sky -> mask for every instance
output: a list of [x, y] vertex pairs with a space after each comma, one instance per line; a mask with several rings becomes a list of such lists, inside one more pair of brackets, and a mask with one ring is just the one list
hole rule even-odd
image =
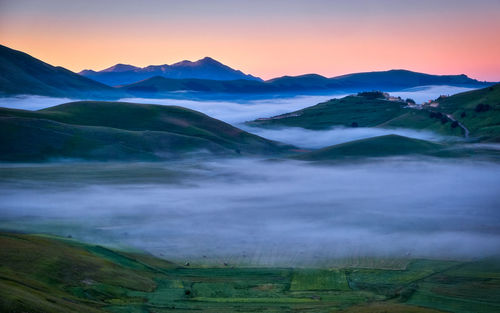
[[119, 62], [141, 66], [175, 63], [182, 60], [195, 60], [210, 56], [229, 66], [266, 79], [284, 75], [316, 73], [329, 77], [355, 72], [395, 69], [406, 69], [434, 74], [466, 74], [479, 80], [500, 81], [500, 41], [498, 35], [500, 28], [500, 0], [410, 0], [351, 0], [347, 1], [323, 0], [255, 0], [251, 1], [233, 0], [162, 0], [122, 1], [100, 0], [0, 0], [0, 43], [14, 49], [23, 51], [50, 64], [62, 66], [76, 72], [86, 69], [102, 70]]

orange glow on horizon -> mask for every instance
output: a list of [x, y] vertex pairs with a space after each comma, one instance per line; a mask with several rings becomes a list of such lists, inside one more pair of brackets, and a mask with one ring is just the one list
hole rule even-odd
[[26, 15], [16, 16], [5, 15], [0, 23], [0, 43], [11, 48], [22, 51], [53, 65], [59, 65], [76, 72], [86, 69], [102, 70], [119, 62], [139, 66], [174, 63], [186, 59], [195, 60], [208, 56], [236, 69], [266, 79], [286, 75], [316, 73], [329, 77], [356, 72], [393, 69], [399, 68], [434, 74], [464, 74], [480, 80], [500, 81], [500, 41], [496, 40], [500, 26], [499, 12], [487, 12], [481, 15], [471, 15], [466, 22], [450, 23], [456, 20], [463, 21], [464, 16], [458, 13], [439, 20], [437, 13], [423, 18], [417, 15], [397, 16], [382, 19], [377, 16], [366, 16], [361, 20], [348, 17], [333, 19], [318, 17], [311, 19], [260, 20], [256, 23], [243, 20], [181, 20], [172, 21], [138, 16], [132, 20], [96, 18], [90, 21], [84, 18], [54, 17]]

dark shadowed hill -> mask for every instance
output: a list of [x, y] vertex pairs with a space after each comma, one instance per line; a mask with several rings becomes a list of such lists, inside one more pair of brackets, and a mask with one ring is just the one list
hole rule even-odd
[[0, 94], [8, 95], [21, 94], [27, 94], [62, 97], [99, 98], [119, 95], [119, 91], [100, 83], [84, 77], [61, 67], [55, 67], [39, 60], [25, 53], [0, 45]]
[[404, 70], [390, 70], [388, 71], [369, 72], [349, 74], [331, 78], [330, 82], [346, 88], [355, 88], [385, 90], [390, 91], [390, 90], [430, 85], [445, 85], [456, 86], [477, 87], [486, 86], [491, 84], [472, 79], [463, 74], [459, 75], [434, 75]]
[[69, 103], [38, 111], [29, 111], [0, 108], [0, 158], [7, 161], [44, 160], [58, 158], [72, 158], [106, 160], [118, 159], [129, 160], [161, 160], [192, 153], [227, 155], [272, 155], [281, 153], [290, 148], [254, 135], [198, 112], [180, 107], [116, 102], [98, 102], [83, 101]]
[[234, 69], [219, 62], [209, 57], [206, 57], [197, 61], [193, 62], [185, 60], [171, 65], [166, 64], [162, 65], [153, 65], [142, 68], [124, 64], [118, 64], [101, 71], [85, 70], [79, 73], [84, 76], [112, 86], [129, 84], [156, 76], [175, 79], [201, 79], [221, 81], [230, 80], [244, 80], [261, 81], [261, 79]]

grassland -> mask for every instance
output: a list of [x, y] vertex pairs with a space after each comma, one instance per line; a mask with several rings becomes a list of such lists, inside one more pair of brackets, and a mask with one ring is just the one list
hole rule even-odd
[[360, 268], [349, 266], [333, 269], [282, 268], [239, 268], [230, 266], [210, 267], [181, 266], [149, 255], [113, 250], [68, 239], [41, 235], [0, 233], [0, 283], [2, 290], [0, 301], [0, 312], [185, 312], [193, 310], [207, 312], [416, 312], [424, 313], [443, 312], [495, 312], [500, 308], [500, 269], [498, 259], [488, 259], [471, 262], [446, 261], [417, 259], [410, 260], [405, 269]]
[[246, 132], [221, 121], [209, 117], [201, 113], [180, 107], [116, 102], [82, 101], [69, 103], [38, 111], [30, 111], [0, 108], [0, 137], [2, 144], [0, 159], [7, 161], [38, 161], [53, 158], [75, 158], [104, 160], [109, 159], [148, 160], [167, 159], [179, 154], [202, 151], [211, 153], [231, 155], [248, 154], [272, 154], [284, 151], [287, 147]]

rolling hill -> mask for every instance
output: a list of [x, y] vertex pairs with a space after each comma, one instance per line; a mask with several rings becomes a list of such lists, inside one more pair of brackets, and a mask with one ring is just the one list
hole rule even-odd
[[142, 68], [124, 64], [117, 64], [101, 71], [85, 70], [79, 73], [81, 75], [111, 86], [130, 84], [136, 82], [156, 76], [174, 79], [200, 79], [221, 81], [230, 80], [242, 80], [261, 81], [261, 78], [246, 74], [238, 70], [233, 69], [209, 57], [206, 57], [197, 61], [193, 62], [185, 60], [171, 65], [166, 64], [162, 65], [153, 65]]
[[267, 155], [283, 153], [290, 148], [246, 132], [198, 112], [180, 107], [116, 102], [100, 102], [83, 101], [64, 104], [38, 111], [30, 111], [0, 108], [0, 158], [5, 161], [38, 161], [65, 158], [104, 160], [158, 160], [174, 158], [182, 155], [204, 153], [223, 155]]
[[95, 98], [111, 98], [120, 96], [120, 91], [87, 78], [81, 76], [61, 67], [55, 67], [41, 61], [25, 53], [0, 45], [0, 95], [9, 96], [7, 95], [25, 94], [64, 97]]

